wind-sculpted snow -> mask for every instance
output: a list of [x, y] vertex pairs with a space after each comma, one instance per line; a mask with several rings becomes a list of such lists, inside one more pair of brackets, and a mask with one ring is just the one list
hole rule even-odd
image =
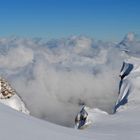
[[[124, 59], [130, 56], [122, 51], [122, 48], [127, 47], [132, 41], [125, 43], [125, 45], [121, 42], [118, 48], [118, 44], [109, 42], [95, 41], [91, 38], [82, 36], [76, 37], [75, 36], [66, 39], [54, 40], [49, 40], [49, 41], [38, 39], [9, 38], [0, 38], [0, 75], [7, 78], [14, 87], [21, 97], [26, 104], [32, 115], [55, 123], [67, 126], [73, 126], [75, 116], [79, 110], [79, 106], [83, 104], [93, 108], [98, 108], [108, 112], [109, 113], [111, 112], [116, 100], [118, 95], [119, 84], [119, 77], [118, 77], [120, 68]], [[133, 41], [133, 44], [138, 44], [138, 41]]]

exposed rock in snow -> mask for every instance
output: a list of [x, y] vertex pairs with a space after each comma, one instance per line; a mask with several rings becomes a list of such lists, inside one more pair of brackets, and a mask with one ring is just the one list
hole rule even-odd
[[[133, 64], [128, 63], [124, 62], [123, 61], [122, 69], [121, 67], [120, 75], [119, 75], [121, 79], [120, 79], [118, 95], [118, 98], [114, 106], [114, 108], [112, 108], [112, 114], [116, 113], [116, 112], [120, 107], [124, 105], [128, 102], [128, 98], [131, 87], [131, 85], [128, 76], [133, 69]], [[99, 117], [104, 115], [105, 114], [107, 115], [108, 113], [103, 111], [99, 109], [93, 108], [93, 109], [86, 106], [83, 106], [81, 110], [77, 115], [75, 119], [75, 128], [79, 129], [83, 129], [89, 126], [94, 124], [94, 123]]]
[[11, 86], [4, 78], [0, 77], [0, 102], [11, 107], [12, 108], [18, 111], [20, 111], [26, 114], [29, 114], [29, 112], [27, 108], [26, 108], [24, 103], [20, 97], [18, 96], [16, 92]]
[[7, 81], [1, 77], [0, 78], [0, 98], [2, 99], [6, 99], [11, 97], [16, 94], [15, 91]]
[[75, 128], [78, 129], [84, 129], [90, 126], [90, 125], [94, 125], [94, 122], [98, 120], [99, 119], [104, 115], [108, 115], [108, 113], [97, 108], [95, 108], [93, 109], [86, 106], [83, 106], [81, 110], [77, 115], [75, 119]]

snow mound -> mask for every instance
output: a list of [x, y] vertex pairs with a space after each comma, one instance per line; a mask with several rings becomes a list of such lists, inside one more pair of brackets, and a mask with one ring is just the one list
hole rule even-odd
[[27, 108], [26, 109], [25, 105], [18, 95], [16, 95], [16, 94], [11, 97], [12, 98], [6, 99], [0, 99], [0, 102], [16, 110], [26, 114], [29, 114], [29, 112]]

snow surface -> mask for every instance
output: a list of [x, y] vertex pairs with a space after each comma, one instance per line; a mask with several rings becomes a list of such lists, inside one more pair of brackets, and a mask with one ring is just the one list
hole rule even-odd
[[27, 108], [26, 108], [24, 103], [20, 98], [19, 96], [15, 94], [15, 96], [14, 94], [11, 98], [5, 99], [0, 99], [0, 102], [8, 106], [9, 106], [14, 109], [23, 113], [28, 114], [29, 114], [29, 112]]
[[103, 115], [102, 118], [97, 119], [93, 126], [93, 127], [85, 129], [84, 131], [82, 130], [77, 130], [69, 128], [67, 128], [53, 124], [22, 114], [13, 110], [12, 110], [6, 106], [0, 104], [0, 122], [1, 128], [0, 126], [1, 136], [0, 134], [1, 139], [8, 140], [26, 140], [24, 139], [29, 140], [48, 139], [59, 140], [65, 139], [72, 140], [70, 139], [77, 140], [88, 139], [88, 140], [92, 139], [107, 140], [113, 140], [124, 139], [133, 140], [131, 139], [139, 140], [140, 134], [140, 123], [139, 119], [140, 113], [140, 108], [136, 106], [130, 109], [127, 109], [117, 113], [114, 115]]

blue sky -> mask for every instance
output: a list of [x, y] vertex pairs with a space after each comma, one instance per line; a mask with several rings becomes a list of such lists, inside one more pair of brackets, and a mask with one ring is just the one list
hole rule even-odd
[[118, 40], [122, 38], [126, 33], [131, 32], [135, 32], [136, 34], [140, 34], [140, 0], [0, 0], [0, 36], [10, 36], [14, 35], [16, 36], [33, 37], [56, 38], [67, 37], [73, 35], [83, 35], [90, 36], [98, 40]]

